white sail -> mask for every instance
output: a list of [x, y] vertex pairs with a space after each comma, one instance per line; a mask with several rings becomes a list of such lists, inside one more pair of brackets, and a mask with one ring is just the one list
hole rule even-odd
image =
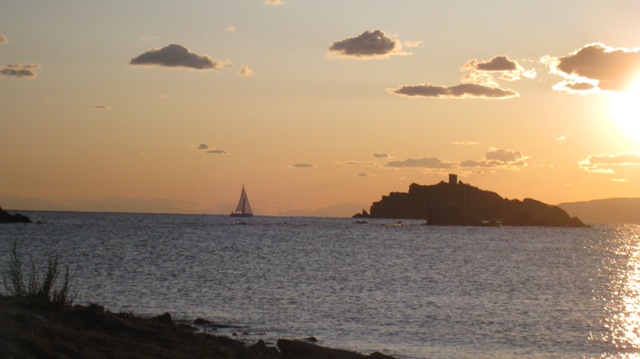
[[251, 216], [253, 215], [251, 207], [248, 200], [244, 186], [243, 185], [241, 195], [237, 206], [235, 210], [232, 214], [232, 216]]

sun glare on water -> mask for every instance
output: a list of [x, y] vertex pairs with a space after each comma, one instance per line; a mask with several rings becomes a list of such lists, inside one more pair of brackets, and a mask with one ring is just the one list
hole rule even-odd
[[627, 90], [622, 92], [611, 94], [610, 97], [609, 103], [611, 115], [618, 125], [630, 138], [639, 143], [640, 143], [640, 76], [635, 82], [633, 86]]

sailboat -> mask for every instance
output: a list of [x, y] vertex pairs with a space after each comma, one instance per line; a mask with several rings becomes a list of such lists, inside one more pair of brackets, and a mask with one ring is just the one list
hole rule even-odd
[[245, 189], [243, 184], [241, 195], [237, 206], [235, 210], [231, 213], [231, 217], [252, 217], [253, 215]]

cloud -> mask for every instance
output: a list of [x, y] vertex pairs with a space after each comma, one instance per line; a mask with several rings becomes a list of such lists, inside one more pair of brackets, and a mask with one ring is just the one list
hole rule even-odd
[[461, 71], [466, 72], [462, 78], [459, 85], [447, 86], [424, 83], [416, 85], [402, 85], [398, 88], [386, 90], [390, 93], [403, 96], [414, 97], [420, 97], [444, 99], [470, 99], [474, 98], [489, 99], [506, 99], [520, 96], [517, 92], [511, 89], [502, 88], [497, 82], [497, 80], [515, 81], [519, 80], [523, 77], [530, 78], [535, 78], [536, 74], [535, 70], [526, 70], [517, 62], [508, 58], [507, 56], [497, 56], [489, 60], [480, 61], [474, 58], [461, 67]]
[[254, 75], [254, 71], [249, 68], [248, 65], [242, 65], [242, 66], [239, 72], [237, 73], [241, 76], [252, 76]]
[[607, 46], [601, 43], [595, 43], [586, 45], [580, 49], [567, 55], [556, 58], [547, 56], [540, 61], [549, 66], [552, 73], [564, 77], [565, 81], [559, 83], [554, 86], [554, 90], [576, 93], [594, 92], [594, 90], [613, 91], [623, 91], [633, 85], [640, 75], [640, 49], [618, 48]]
[[452, 168], [456, 167], [454, 163], [450, 163], [444, 162], [437, 158], [431, 157], [427, 157], [420, 159], [414, 159], [410, 158], [406, 160], [400, 161], [392, 161], [387, 163], [386, 166], [390, 167], [403, 168], [420, 168], [433, 169]]
[[586, 158], [578, 163], [579, 167], [590, 173], [615, 173], [614, 168], [620, 166], [640, 165], [640, 153], [621, 153], [617, 154], [602, 154], [590, 155]]
[[566, 137], [564, 136], [560, 136], [555, 139], [558, 141], [566, 141]]
[[237, 28], [234, 26], [233, 25], [229, 25], [228, 27], [227, 25], [226, 31], [230, 33], [233, 33], [237, 31]]
[[205, 151], [207, 152], [205, 153], [209, 154], [214, 154], [219, 155], [224, 154], [228, 154], [228, 151], [220, 149], [213, 149]]
[[368, 30], [355, 37], [350, 37], [346, 39], [334, 42], [329, 49], [330, 54], [339, 57], [347, 57], [363, 59], [380, 59], [387, 58], [391, 55], [409, 55], [403, 51], [401, 42], [386, 35], [383, 31], [379, 30], [370, 31]]
[[520, 170], [519, 169], [527, 166], [526, 160], [528, 157], [523, 155], [520, 151], [491, 148], [485, 154], [482, 159], [477, 160], [473, 159], [459, 162], [445, 161], [432, 157], [428, 157], [420, 159], [409, 159], [401, 161], [394, 161], [387, 163], [386, 167], [405, 168], [416, 168], [429, 171], [440, 172], [444, 169], [448, 171], [455, 170], [462, 172], [478, 173], [480, 170], [487, 169]]
[[94, 105], [96, 106], [92, 106], [91, 109], [98, 110], [110, 110], [112, 109], [111, 106], [105, 105]]
[[388, 90], [390, 93], [410, 97], [422, 97], [446, 99], [449, 98], [459, 98], [464, 99], [473, 98], [496, 99], [505, 99], [520, 96], [516, 91], [509, 89], [503, 89], [495, 86], [491, 86], [469, 83], [462, 84], [453, 86], [440, 86], [428, 84], [410, 85], [403, 85], [398, 88]]
[[489, 160], [495, 160], [503, 162], [518, 162], [524, 160], [525, 158], [520, 151], [508, 150], [491, 148], [485, 155], [485, 158]]
[[[516, 170], [527, 165], [525, 161], [521, 161], [513, 163], [509, 163], [493, 160], [467, 160], [460, 163], [460, 167], [465, 168], [487, 169], [491, 168], [495, 169], [500, 168], [508, 170]], [[478, 172], [473, 171], [477, 174]]]
[[316, 167], [315, 165], [308, 163], [296, 163], [298, 164], [293, 164], [292, 167], [297, 168], [312, 168]]
[[598, 87], [596, 84], [584, 82], [579, 82], [563, 81], [553, 86], [555, 90], [563, 91], [562, 90], [572, 93], [581, 93], [592, 92], [598, 89]]
[[509, 170], [517, 170], [528, 165], [525, 160], [529, 157], [524, 156], [520, 151], [491, 148], [486, 152], [483, 159], [479, 160], [468, 160], [460, 162], [459, 166], [463, 168], [474, 168], [478, 169], [487, 168], [499, 168]]
[[176, 44], [171, 44], [160, 49], [152, 49], [134, 58], [130, 61], [130, 65], [155, 65], [167, 67], [183, 67], [201, 70], [218, 69], [230, 66], [229, 62], [224, 62], [216, 60], [206, 55], [198, 55], [190, 52], [186, 47]]
[[362, 172], [364, 173], [358, 173], [358, 176], [361, 177], [375, 177], [378, 175], [371, 173], [366, 173]]
[[517, 62], [508, 58], [507, 56], [497, 56], [489, 60], [483, 61], [479, 61], [475, 59], [468, 61], [460, 70], [469, 72], [463, 78], [463, 82], [472, 82], [496, 86], [494, 78], [496, 76], [502, 80], [511, 81], [520, 80], [522, 76], [528, 78], [535, 78], [536, 74], [535, 70], [526, 70]]
[[35, 64], [10, 64], [0, 69], [0, 75], [17, 77], [18, 78], [34, 78], [38, 76], [33, 70], [41, 67]]
[[284, 3], [284, 1], [282, 0], [264, 0], [264, 3], [268, 5], [280, 5]]
[[206, 144], [201, 144], [197, 146], [196, 149], [201, 150], [206, 150], [205, 154], [209, 154], [220, 155], [229, 154], [229, 152], [225, 150], [221, 149], [217, 149]]
[[454, 141], [450, 143], [454, 145], [480, 145], [481, 143], [482, 142], [468, 141]]
[[622, 183], [627, 182], [627, 179], [619, 178], [615, 178], [611, 180], [614, 182], [618, 182]]
[[480, 62], [475, 59], [469, 61], [464, 67], [468, 67], [476, 70], [487, 71], [514, 71], [518, 69], [519, 65], [514, 61], [509, 59], [505, 56], [497, 56], [490, 60], [486, 61]]
[[362, 166], [373, 166], [377, 164], [374, 162], [363, 162], [351, 160], [343, 163], [347, 165]]
[[5, 35], [1, 34], [0, 35], [0, 44], [4, 44], [9, 42], [8, 38]]
[[376, 158], [390, 158], [391, 156], [389, 154], [385, 153], [374, 153], [372, 156]]
[[424, 46], [422, 41], [403, 41], [402, 44], [404, 47], [415, 48]]

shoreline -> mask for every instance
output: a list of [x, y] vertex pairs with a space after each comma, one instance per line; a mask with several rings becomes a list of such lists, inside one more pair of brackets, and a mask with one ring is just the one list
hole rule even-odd
[[65, 306], [54, 306], [12, 297], [0, 296], [0, 351], [9, 357], [32, 358], [160, 358], [195, 358], [290, 359], [297, 358], [392, 359], [396, 358], [377, 352], [367, 355], [347, 350], [324, 347], [313, 343], [315, 338], [299, 339], [279, 339], [274, 347], [261, 340], [251, 345], [239, 340], [198, 330], [195, 325], [205, 322], [215, 324], [199, 318], [192, 324], [176, 323], [168, 313], [149, 318], [142, 318], [130, 312], [113, 313], [98, 304]]

